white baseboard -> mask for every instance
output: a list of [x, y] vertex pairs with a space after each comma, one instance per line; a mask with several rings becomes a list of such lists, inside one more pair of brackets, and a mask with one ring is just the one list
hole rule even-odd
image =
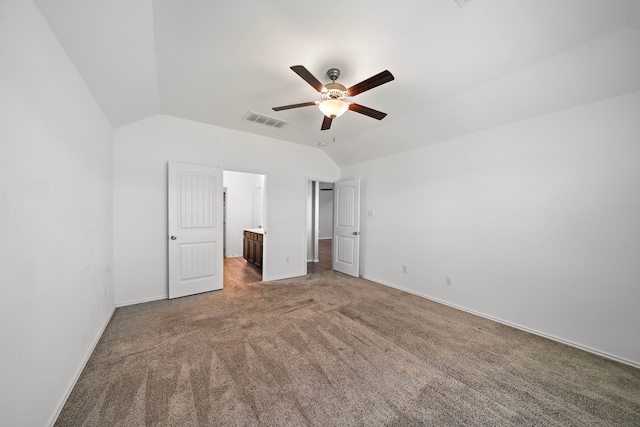
[[168, 294], [165, 295], [159, 296], [158, 296], [136, 300], [118, 303], [116, 303], [116, 308], [143, 303], [155, 301], [159, 300], [168, 299]]
[[56, 421], [68, 399], [87, 363], [110, 321], [115, 311], [116, 307], [114, 306], [106, 320], [102, 326], [94, 341], [85, 356], [63, 396], [47, 424], [48, 426], [53, 427]]
[[226, 258], [236, 258], [243, 257], [243, 255], [241, 254], [228, 254], [227, 253]]
[[602, 357], [622, 363], [633, 367], [640, 368], [640, 363], [635, 362], [598, 350], [561, 338], [501, 319], [460, 306], [417, 292], [376, 279], [364, 276], [361, 278], [386, 286], [393, 288], [424, 298], [462, 311], [481, 317], [536, 335], [576, 348], [598, 355]]
[[318, 240], [330, 240], [333, 238], [331, 237], [319, 237]]

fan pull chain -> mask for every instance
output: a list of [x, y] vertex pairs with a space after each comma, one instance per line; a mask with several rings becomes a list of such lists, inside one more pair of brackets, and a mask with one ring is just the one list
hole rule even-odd
[[333, 135], [333, 143], [337, 142], [336, 141], [335, 135], [336, 131], [335, 130], [336, 126], [335, 123], [332, 127]]

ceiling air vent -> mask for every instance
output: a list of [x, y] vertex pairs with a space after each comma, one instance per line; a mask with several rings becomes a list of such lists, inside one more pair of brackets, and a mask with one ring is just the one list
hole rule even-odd
[[280, 128], [289, 123], [289, 122], [276, 118], [262, 114], [251, 111], [249, 111], [244, 115], [244, 120], [245, 120], [265, 125], [271, 127]]

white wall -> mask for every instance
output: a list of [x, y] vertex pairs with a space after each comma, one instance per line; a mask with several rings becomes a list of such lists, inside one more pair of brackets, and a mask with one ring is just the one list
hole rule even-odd
[[335, 180], [339, 174], [339, 168], [321, 150], [232, 130], [165, 116], [156, 116], [115, 130], [114, 156], [115, 276], [117, 305], [167, 297], [166, 162], [171, 161], [219, 166], [224, 169], [261, 173], [266, 174], [266, 217], [267, 229], [263, 278], [269, 280], [306, 274], [305, 248], [306, 176], [313, 175]]
[[228, 234], [227, 239], [227, 247], [226, 252], [228, 257], [235, 257], [243, 255], [243, 230], [252, 228], [253, 206], [253, 192], [255, 185], [255, 180], [258, 175], [247, 173], [232, 171], [223, 171], [223, 184], [227, 191], [227, 230]]
[[0, 426], [44, 426], [52, 423], [114, 308], [112, 237], [112, 134], [111, 127], [69, 59], [34, 4], [24, 0], [3, 0], [0, 5], [0, 287], [2, 294], [0, 301]]
[[[600, 352], [640, 366], [640, 343], [638, 339], [640, 282], [640, 91], [620, 96], [394, 155], [343, 169], [342, 178], [362, 178], [362, 240], [361, 263], [363, 276]], [[445, 275], [452, 277], [452, 287], [445, 286]], [[365, 216], [368, 209], [374, 210], [375, 217]], [[402, 265], [408, 265], [408, 274], [402, 274]]]

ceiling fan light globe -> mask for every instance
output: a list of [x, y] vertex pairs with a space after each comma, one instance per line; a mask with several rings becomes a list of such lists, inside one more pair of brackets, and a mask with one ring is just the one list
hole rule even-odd
[[336, 118], [343, 114], [348, 108], [348, 103], [342, 100], [336, 99], [329, 99], [321, 102], [318, 106], [322, 113], [327, 117], [332, 118]]

